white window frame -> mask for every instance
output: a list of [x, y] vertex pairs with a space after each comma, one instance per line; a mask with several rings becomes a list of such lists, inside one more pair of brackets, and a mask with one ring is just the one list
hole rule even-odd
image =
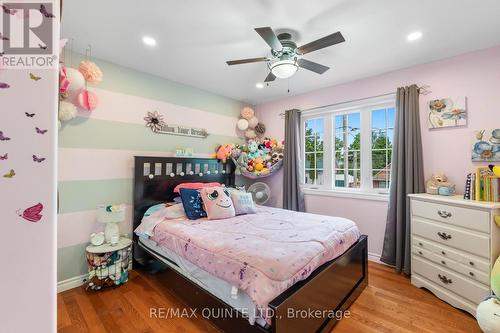
[[[395, 104], [396, 94], [392, 94], [370, 98], [304, 111], [301, 114], [301, 144], [302, 174], [302, 185], [305, 193], [346, 197], [353, 197], [365, 199], [383, 200], [387, 200], [389, 189], [377, 188], [373, 188], [372, 175], [372, 111], [387, 108], [395, 108]], [[360, 188], [335, 187], [334, 151], [333, 151], [336, 134], [335, 123], [335, 116], [360, 112], [360, 121], [361, 145], [360, 152], [361, 164], [360, 168], [361, 180]], [[324, 185], [309, 184], [305, 184], [305, 127], [308, 120], [323, 118], [324, 122], [323, 147], [324, 145], [323, 158], [323, 170]]]

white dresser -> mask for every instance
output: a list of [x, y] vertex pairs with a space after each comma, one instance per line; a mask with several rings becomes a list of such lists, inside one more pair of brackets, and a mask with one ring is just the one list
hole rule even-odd
[[438, 297], [456, 307], [475, 315], [477, 305], [490, 293], [490, 271], [496, 259], [500, 254], [500, 230], [494, 222], [494, 215], [500, 215], [500, 203], [493, 203], [465, 200], [460, 196], [449, 197], [425, 194], [410, 195], [411, 205], [411, 263], [412, 267], [411, 278], [412, 284], [420, 288], [424, 287], [432, 292]]

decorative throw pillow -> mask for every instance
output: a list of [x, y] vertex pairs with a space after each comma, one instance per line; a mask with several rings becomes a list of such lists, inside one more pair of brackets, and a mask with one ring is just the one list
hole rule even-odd
[[191, 189], [181, 188], [180, 193], [184, 209], [187, 216], [190, 220], [194, 220], [208, 216], [204, 209], [202, 199], [198, 190]]
[[235, 210], [228, 190], [222, 187], [210, 187], [208, 188], [204, 188], [200, 191], [203, 202], [209, 219], [221, 219], [233, 217], [235, 216]]
[[232, 190], [234, 191], [230, 191], [231, 198], [234, 206], [236, 215], [253, 214], [257, 213], [255, 204], [254, 204], [251, 193], [246, 192], [237, 190]]
[[174, 193], [179, 193], [179, 192], [181, 188], [192, 189], [198, 190], [207, 187], [216, 187], [223, 186], [219, 183], [215, 182], [206, 183], [198, 182], [193, 182], [191, 183], [182, 183], [177, 185], [174, 189]]

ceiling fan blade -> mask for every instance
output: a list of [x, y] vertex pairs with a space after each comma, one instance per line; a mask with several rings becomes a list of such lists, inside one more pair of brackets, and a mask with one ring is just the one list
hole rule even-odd
[[297, 48], [297, 53], [303, 55], [314, 51], [334, 45], [340, 43], [344, 42], [345, 40], [343, 36], [340, 32], [337, 32], [319, 39], [304, 45]]
[[314, 72], [319, 74], [323, 74], [325, 72], [329, 69], [329, 67], [304, 59], [299, 59], [297, 62], [300, 67]]
[[259, 62], [266, 61], [269, 59], [266, 57], [262, 57], [258, 58], [254, 58], [235, 60], [225, 62], [229, 65], [236, 65], [241, 64]]
[[270, 82], [275, 80], [276, 78], [276, 76], [271, 72], [269, 72], [269, 73], [265, 79], [264, 82]]
[[280, 51], [282, 50], [282, 45], [281, 43], [273, 31], [270, 27], [262, 27], [260, 28], [255, 28], [255, 30], [265, 41], [273, 50]]

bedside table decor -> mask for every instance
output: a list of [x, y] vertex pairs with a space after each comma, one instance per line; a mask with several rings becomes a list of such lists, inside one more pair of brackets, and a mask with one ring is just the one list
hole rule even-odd
[[117, 244], [119, 240], [119, 230], [118, 223], [122, 222], [125, 218], [125, 207], [124, 203], [119, 205], [99, 205], [97, 213], [97, 221], [101, 223], [107, 224], [104, 231], [106, 243]]
[[90, 245], [86, 248], [86, 256], [88, 267], [89, 277], [86, 285], [86, 289], [97, 290], [107, 287], [120, 285], [128, 281], [128, 271], [132, 269], [132, 240], [122, 237], [115, 246], [107, 243], [98, 246]]

